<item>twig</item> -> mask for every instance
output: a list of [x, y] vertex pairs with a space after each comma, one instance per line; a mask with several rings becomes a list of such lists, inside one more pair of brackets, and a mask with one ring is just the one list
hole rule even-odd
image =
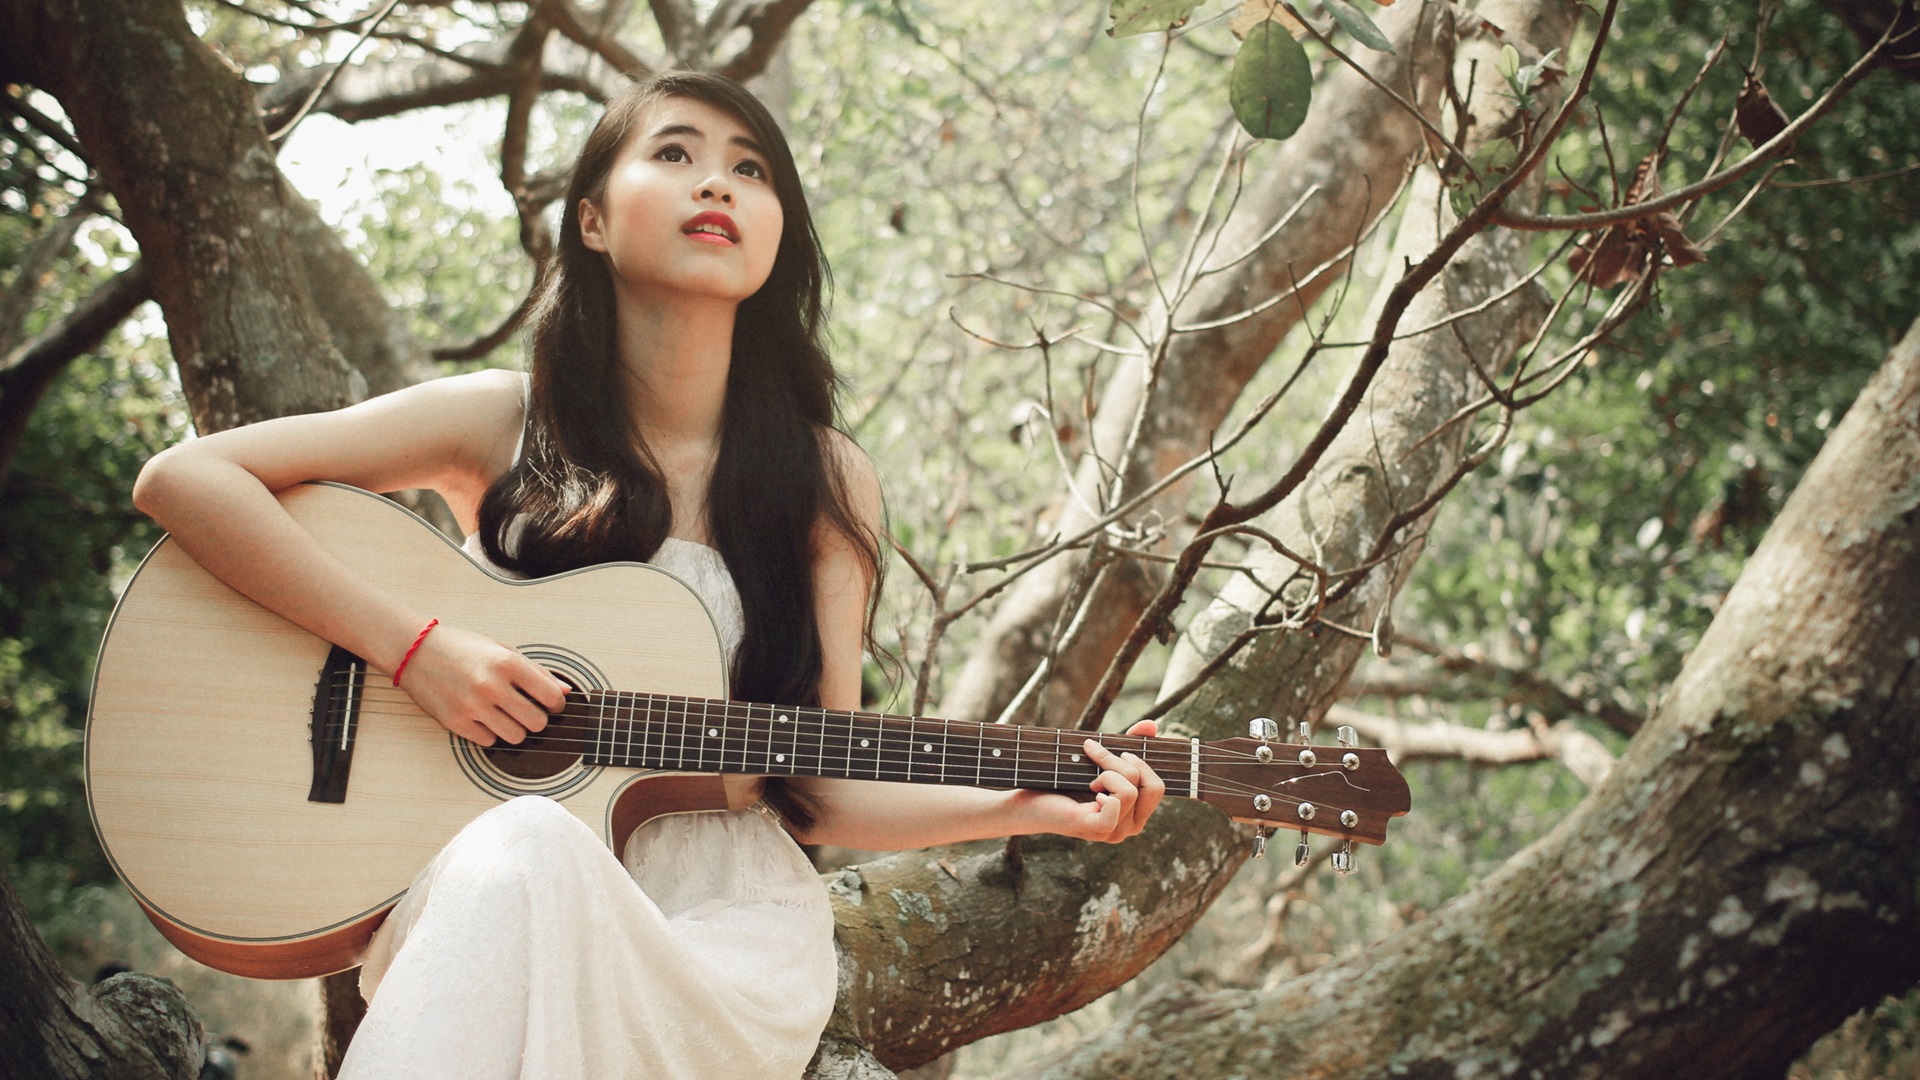
[[333, 66], [298, 108], [292, 117], [269, 137], [269, 142], [275, 144], [283, 143], [305, 118], [344, 68], [351, 62], [354, 55], [398, 4], [400, 0], [385, 0], [384, 6], [371, 19], [339, 62]]
[[1769, 162], [1788, 153], [1798, 139], [1841, 100], [1863, 78], [1870, 73], [1891, 39], [1884, 34], [1825, 94], [1773, 138], [1733, 166], [1664, 195], [1609, 210], [1579, 214], [1526, 214], [1502, 210], [1494, 216], [1494, 223], [1511, 228], [1532, 231], [1591, 230], [1633, 222], [1712, 193], [1747, 176]]

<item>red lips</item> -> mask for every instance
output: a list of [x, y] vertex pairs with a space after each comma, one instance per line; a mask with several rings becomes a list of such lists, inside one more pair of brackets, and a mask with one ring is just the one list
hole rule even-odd
[[[683, 225], [682, 232], [694, 239], [710, 243], [738, 244], [739, 240], [738, 228], [732, 218], [724, 213], [716, 211], [706, 211], [696, 215]], [[702, 230], [707, 229], [719, 229], [720, 233]]]

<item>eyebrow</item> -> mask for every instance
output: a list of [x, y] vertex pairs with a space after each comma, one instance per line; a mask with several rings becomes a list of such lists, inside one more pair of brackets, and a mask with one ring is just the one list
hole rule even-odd
[[[653, 133], [652, 138], [658, 138], [676, 135], [694, 135], [704, 137], [705, 133], [695, 126], [683, 123], [664, 126]], [[766, 155], [766, 151], [759, 143], [752, 139], [741, 135], [733, 135], [729, 141], [756, 154]]]

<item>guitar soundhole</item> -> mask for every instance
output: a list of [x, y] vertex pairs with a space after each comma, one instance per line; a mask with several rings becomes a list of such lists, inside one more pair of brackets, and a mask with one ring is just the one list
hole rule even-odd
[[[464, 774], [477, 786], [502, 799], [527, 793], [562, 798], [591, 782], [602, 770], [602, 766], [586, 764], [585, 757], [591, 750], [594, 738], [590, 719], [550, 716], [547, 728], [516, 745], [501, 742], [486, 748], [449, 734], [449, 745]], [[560, 646], [537, 644], [521, 646], [520, 652], [546, 668], [574, 690], [594, 691], [605, 688], [605, 677], [588, 659]]]
[[583, 756], [583, 748], [592, 737], [581, 720], [557, 716], [550, 718], [548, 726], [542, 731], [531, 735], [519, 745], [500, 742], [481, 751], [491, 765], [507, 775], [523, 780], [535, 781], [558, 775], [577, 764]]

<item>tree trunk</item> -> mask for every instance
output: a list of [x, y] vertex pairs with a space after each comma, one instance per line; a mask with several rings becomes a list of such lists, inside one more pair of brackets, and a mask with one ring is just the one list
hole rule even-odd
[[1362, 955], [1263, 992], [1204, 992], [1188, 984], [1158, 990], [1112, 1028], [1053, 1062], [1044, 1077], [1279, 1075], [1334, 1078], [1547, 1076], [1620, 1079], [1774, 1077], [1845, 1016], [1920, 981], [1920, 604], [1920, 364], [1920, 321], [1915, 324], [1821, 450], [1662, 703], [1605, 781], [1566, 822], [1439, 913]]
[[204, 1035], [184, 996], [170, 981], [132, 973], [120, 974], [88, 987], [64, 973], [35, 931], [4, 872], [0, 874], [0, 971], [7, 976], [0, 979], [0, 1076], [37, 1080], [197, 1080], [201, 1067]]

